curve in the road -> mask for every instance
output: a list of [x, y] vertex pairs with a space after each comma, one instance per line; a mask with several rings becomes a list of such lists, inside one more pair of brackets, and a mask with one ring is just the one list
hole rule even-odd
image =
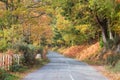
[[55, 52], [49, 52], [48, 55], [47, 55], [50, 60], [50, 63], [49, 63], [40, 69], [34, 72], [27, 75], [23, 80], [109, 80], [101, 74], [96, 70], [90, 66], [85, 63], [69, 58], [64, 57], [64, 56], [59, 54]]

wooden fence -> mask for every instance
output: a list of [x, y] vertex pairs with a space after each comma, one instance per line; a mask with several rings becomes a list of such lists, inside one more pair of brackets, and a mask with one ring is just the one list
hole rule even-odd
[[11, 65], [12, 65], [13, 61], [17, 63], [18, 65], [20, 62], [20, 55], [16, 54], [12, 55], [6, 54], [0, 54], [0, 68], [3, 69], [9, 70]]

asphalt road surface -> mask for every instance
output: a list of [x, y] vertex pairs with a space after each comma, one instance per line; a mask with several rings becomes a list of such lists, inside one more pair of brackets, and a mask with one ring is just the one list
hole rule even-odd
[[103, 75], [93, 68], [85, 63], [69, 58], [64, 57], [64, 56], [59, 54], [55, 52], [49, 52], [49, 54], [47, 55], [50, 60], [50, 63], [49, 63], [43, 67], [36, 71], [27, 75], [23, 80], [108, 80], [107, 78], [103, 76]]

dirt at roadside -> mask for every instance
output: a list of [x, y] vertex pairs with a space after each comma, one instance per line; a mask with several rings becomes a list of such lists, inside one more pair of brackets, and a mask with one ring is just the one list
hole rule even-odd
[[110, 80], [120, 80], [120, 73], [116, 73], [110, 72], [109, 71], [105, 69], [105, 66], [101, 66], [93, 65], [91, 66], [94, 67], [96, 69], [105, 76]]

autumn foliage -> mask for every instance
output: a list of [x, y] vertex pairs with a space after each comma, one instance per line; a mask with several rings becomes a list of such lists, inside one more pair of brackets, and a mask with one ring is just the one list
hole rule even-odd
[[116, 0], [117, 3], [120, 3], [120, 0]]

